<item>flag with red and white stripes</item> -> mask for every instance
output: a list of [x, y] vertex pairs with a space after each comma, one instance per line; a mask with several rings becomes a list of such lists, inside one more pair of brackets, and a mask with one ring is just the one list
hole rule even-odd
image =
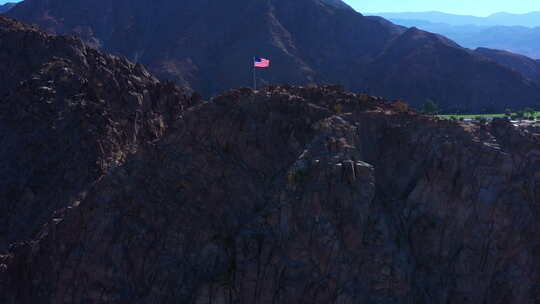
[[254, 67], [259, 68], [269, 68], [270, 66], [270, 60], [263, 58], [255, 57], [254, 60]]

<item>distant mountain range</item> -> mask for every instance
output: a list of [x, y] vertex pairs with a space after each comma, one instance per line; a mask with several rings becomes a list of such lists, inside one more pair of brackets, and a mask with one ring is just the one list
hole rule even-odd
[[380, 17], [365, 17], [338, 0], [243, 0], [219, 2], [208, 0], [163, 0], [158, 6], [142, 0], [121, 1], [99, 0], [26, 0], [10, 11], [9, 15], [24, 22], [38, 25], [50, 33], [77, 34], [90, 46], [142, 63], [161, 79], [170, 80], [208, 96], [212, 96], [230, 88], [252, 85], [251, 58], [256, 55], [272, 59], [272, 68], [258, 72], [261, 84], [281, 83], [300, 84], [317, 82], [342, 84], [349, 89], [395, 99], [401, 98], [419, 107], [427, 98], [436, 100], [445, 111], [458, 111], [504, 110], [511, 102], [515, 108], [530, 106], [540, 107], [540, 85], [516, 69], [498, 64], [441, 36], [413, 28], [409, 29], [395, 25]]
[[503, 12], [493, 14], [487, 17], [481, 17], [466, 15], [449, 14], [435, 11], [429, 12], [414, 12], [392, 13], [377, 13], [369, 14], [380, 16], [392, 20], [419, 20], [428, 21], [434, 23], [444, 23], [450, 25], [467, 25], [490, 26], [516, 26], [535, 27], [540, 26], [540, 11], [523, 14], [514, 14]]
[[0, 14], [5, 13], [16, 5], [18, 3], [6, 3], [2, 5], [0, 5]]
[[391, 21], [397, 24], [408, 27], [416, 27], [431, 32], [440, 34], [450, 38], [462, 46], [469, 48], [485, 47], [489, 48], [505, 50], [525, 55], [534, 58], [540, 59], [540, 27], [510, 26], [489, 26], [467, 25], [452, 25], [445, 23], [437, 23], [425, 20], [407, 19], [398, 19], [392, 18]]

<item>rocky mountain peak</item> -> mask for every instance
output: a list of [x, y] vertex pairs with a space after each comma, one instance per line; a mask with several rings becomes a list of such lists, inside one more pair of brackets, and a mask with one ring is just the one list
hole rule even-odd
[[3, 215], [0, 221], [0, 250], [5, 250], [11, 241], [27, 239], [52, 215], [53, 211], [64, 207], [109, 171], [122, 164], [141, 147], [161, 137], [178, 117], [189, 98], [180, 90], [169, 83], [161, 83], [148, 73], [144, 67], [114, 56], [104, 54], [88, 47], [79, 38], [50, 35], [11, 19], [0, 16], [0, 63], [0, 169], [0, 177], [4, 181], [0, 186], [0, 209]]
[[[255, 297], [261, 303], [299, 303], [309, 294], [318, 294], [311, 302], [326, 304], [338, 294], [341, 303], [356, 303], [359, 297], [399, 303], [444, 303], [445, 299], [468, 295], [461, 303], [512, 301], [525, 303], [536, 296], [533, 291], [513, 292], [537, 272], [538, 246], [527, 241], [539, 237], [533, 194], [539, 190], [540, 136], [516, 128], [502, 119], [489, 124], [469, 125], [416, 114], [401, 102], [392, 102], [364, 94], [349, 93], [339, 86], [269, 86], [256, 91], [249, 88], [235, 89], [185, 110], [172, 131], [104, 176], [70, 207], [59, 211], [32, 241], [15, 244], [9, 253], [0, 257], [0, 301], [38, 303], [44, 294], [77, 302], [94, 302], [103, 297], [150, 302], [206, 301], [209, 297], [229, 304]], [[478, 281], [487, 274], [501, 278], [499, 283], [465, 284], [471, 280]], [[410, 286], [406, 289], [387, 288], [380, 294], [382, 286]], [[525, 258], [515, 260], [516, 251]], [[432, 285], [443, 279], [451, 282]], [[177, 285], [190, 288], [177, 291]]]
[[[502, 111], [506, 100], [511, 97], [516, 107], [534, 106], [539, 103], [540, 87], [521, 77], [509, 68], [502, 68], [443, 37], [412, 29], [406, 30], [380, 18], [365, 17], [351, 9], [335, 9], [344, 5], [340, 0], [323, 0], [268, 1], [215, 1], [167, 0], [151, 4], [147, 1], [134, 1], [76, 0], [67, 2], [59, 0], [30, 0], [22, 3], [9, 12], [10, 16], [31, 24], [37, 24], [47, 32], [77, 35], [88, 45], [143, 64], [160, 79], [172, 81], [179, 85], [199, 92], [206, 97], [211, 97], [231, 88], [252, 85], [251, 57], [258, 56], [272, 59], [272, 68], [259, 71], [256, 76], [261, 84], [281, 83], [302, 84], [319, 82], [326, 83], [338, 83], [355, 92], [364, 92], [408, 100], [414, 106], [419, 106], [428, 98], [437, 100], [442, 109], [448, 110], [456, 108], [479, 111], [489, 102]], [[413, 63], [403, 60], [382, 64], [388, 54], [414, 53], [422, 49], [424, 58]], [[408, 78], [395, 74], [396, 69], [407, 71]], [[432, 62], [438, 62], [452, 71], [436, 67]], [[462, 85], [460, 78], [475, 85]], [[508, 83], [499, 87], [495, 82]], [[469, 73], [469, 69], [474, 69], [476, 74]], [[434, 78], [438, 85], [431, 85]]]

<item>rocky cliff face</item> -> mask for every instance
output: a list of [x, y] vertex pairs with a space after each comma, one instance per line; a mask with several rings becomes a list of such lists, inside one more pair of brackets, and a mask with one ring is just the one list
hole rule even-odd
[[410, 113], [403, 104], [345, 92], [340, 87], [301, 87], [279, 86], [256, 91], [241, 88], [187, 109], [169, 134], [151, 146], [144, 147], [111, 170], [69, 206], [57, 212], [31, 242], [17, 243], [1, 260], [3, 303], [336, 303], [533, 303], [538, 298], [539, 258], [538, 196], [540, 192], [540, 135], [518, 130], [503, 120], [476, 127]]
[[0, 250], [5, 251], [10, 242], [27, 239], [38, 230], [40, 226], [51, 219], [53, 211], [65, 206], [84, 193], [94, 183], [114, 168], [124, 163], [127, 158], [142, 146], [159, 138], [179, 115], [184, 104], [189, 100], [172, 84], [160, 83], [142, 67], [86, 47], [79, 39], [48, 35], [9, 19], [0, 16], [0, 181]]
[[446, 110], [480, 111], [487, 107], [502, 111], [508, 107], [540, 106], [540, 87], [519, 73], [498, 65], [435, 35], [416, 30], [408, 31], [383, 19], [365, 17], [351, 9], [335, 8], [342, 2], [333, 0], [240, 0], [236, 1], [166, 0], [159, 3], [139, 0], [75, 0], [67, 2], [59, 0], [27, 0], [10, 11], [10, 15], [25, 22], [39, 25], [48, 32], [76, 34], [90, 45], [144, 64], [159, 78], [172, 80], [181, 86], [190, 87], [207, 96], [213, 96], [231, 88], [250, 85], [252, 77], [251, 59], [254, 55], [272, 59], [272, 68], [260, 72], [258, 76], [261, 84], [276, 83], [302, 84], [318, 82], [340, 83], [351, 90], [395, 98], [404, 98], [415, 106], [422, 105], [426, 98], [434, 99]]
[[500, 119], [489, 124], [469, 125], [415, 114], [403, 103], [347, 92], [338, 86], [272, 86], [256, 91], [246, 88], [232, 90], [208, 102], [185, 96], [176, 86], [158, 82], [141, 67], [85, 47], [78, 39], [48, 35], [0, 16], [0, 53], [2, 77], [0, 95], [0, 196], [1, 212], [0, 303], [198, 303], [421, 303], [535, 303], [540, 298], [540, 235], [538, 198], [540, 194], [540, 135], [533, 129], [523, 131]]

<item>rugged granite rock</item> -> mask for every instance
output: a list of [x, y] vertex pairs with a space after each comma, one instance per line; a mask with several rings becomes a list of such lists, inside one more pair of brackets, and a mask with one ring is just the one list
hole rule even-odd
[[257, 73], [261, 84], [277, 83], [302, 84], [318, 82], [329, 83], [340, 83], [350, 90], [388, 97], [393, 99], [402, 98], [419, 107], [429, 98], [437, 101], [443, 110], [479, 112], [488, 108], [501, 112], [511, 104], [513, 108], [540, 107], [540, 87], [519, 73], [488, 60], [439, 36], [414, 29], [408, 30], [379, 18], [365, 17], [351, 9], [336, 8], [342, 1], [332, 0], [238, 0], [234, 1], [188, 0], [168, 0], [156, 2], [144, 0], [26, 0], [9, 12], [9, 15], [28, 23], [37, 24], [49, 32], [75, 34], [79, 36], [88, 44], [105, 51], [124, 56], [135, 62], [145, 64], [152, 73], [161, 79], [168, 79], [208, 96], [214, 96], [228, 89], [250, 85], [252, 80], [251, 59], [254, 55], [272, 59], [272, 68]]
[[539, 299], [540, 261], [539, 254], [540, 135], [513, 128], [507, 121], [497, 120], [487, 125], [469, 125], [410, 113], [402, 102], [391, 103], [367, 95], [347, 93], [337, 86], [277, 86], [255, 91], [246, 88], [231, 91], [208, 102], [202, 102], [186, 110], [170, 132], [153, 145], [141, 148], [120, 166], [116, 166], [66, 208], [58, 211], [32, 241], [15, 244], [1, 259], [2, 303], [427, 303], [533, 303]]
[[271, 86], [257, 91], [247, 88], [232, 90], [209, 101], [186, 96], [172, 84], [158, 82], [139, 65], [87, 48], [76, 38], [49, 35], [0, 16], [0, 182], [0, 303], [13, 304], [138, 303], [269, 303], [395, 303], [399, 304], [464, 303], [534, 303], [540, 300], [540, 206], [540, 135], [533, 129], [516, 129], [505, 119], [486, 124], [471, 125], [415, 114], [402, 102], [345, 92], [341, 86]]
[[124, 163], [127, 158], [142, 146], [159, 138], [180, 114], [183, 106], [189, 101], [178, 88], [169, 83], [160, 83], [141, 66], [88, 48], [78, 39], [59, 36], [51, 36], [12, 20], [0, 16], [0, 214], [0, 250], [5, 251], [10, 242], [27, 239], [52, 217], [53, 211], [65, 206], [87, 191], [90, 186], [114, 168]]

